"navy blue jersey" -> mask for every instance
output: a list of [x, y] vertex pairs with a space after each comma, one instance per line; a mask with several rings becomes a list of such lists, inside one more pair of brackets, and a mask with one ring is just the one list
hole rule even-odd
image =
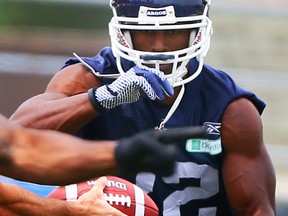
[[[220, 132], [222, 116], [227, 106], [234, 100], [241, 97], [248, 98], [256, 107], [261, 115], [265, 107], [264, 103], [252, 93], [241, 88], [224, 72], [215, 69], [205, 64], [202, 71], [196, 79], [189, 83], [185, 84], [185, 93], [178, 107], [170, 119], [165, 125], [167, 129], [175, 127], [194, 126], [205, 126], [211, 135], [210, 139], [198, 139], [188, 140], [184, 143], [178, 144], [178, 158], [175, 172], [171, 177], [160, 178], [151, 173], [140, 173], [136, 176], [130, 176], [124, 173], [122, 177], [134, 182], [146, 191], [156, 203], [162, 215], [168, 216], [187, 215], [219, 215], [223, 216], [234, 215], [228, 200], [223, 183], [221, 170], [222, 166], [224, 153], [221, 144], [221, 136]], [[99, 140], [104, 140], [119, 139], [124, 137], [128, 137], [138, 132], [158, 126], [167, 114], [171, 106], [162, 104], [158, 101], [154, 101], [144, 98], [132, 104], [127, 104], [119, 106], [102, 114], [94, 119], [78, 132], [78, 136], [86, 139]], [[97, 71], [104, 74], [113, 73], [117, 73], [117, 67], [111, 49], [108, 47], [102, 50], [98, 55], [92, 58], [85, 58], [83, 59]], [[195, 71], [198, 62], [193, 59], [189, 62], [188, 71]], [[133, 63], [123, 60], [123, 67], [127, 70], [133, 66]], [[65, 66], [78, 62], [75, 58], [67, 61]], [[112, 82], [114, 80], [108, 79], [102, 79], [105, 84]]]

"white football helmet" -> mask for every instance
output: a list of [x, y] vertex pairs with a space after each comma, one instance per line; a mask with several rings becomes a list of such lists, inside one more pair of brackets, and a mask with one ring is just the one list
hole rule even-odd
[[[172, 71], [167, 77], [173, 87], [180, 86], [195, 79], [201, 73], [204, 62], [204, 58], [206, 55], [210, 46], [210, 38], [212, 34], [212, 22], [208, 16], [208, 12], [210, 4], [210, 0], [110, 0], [110, 5], [113, 12], [113, 16], [109, 24], [109, 31], [113, 53], [116, 58], [118, 69], [120, 73], [125, 73], [121, 65], [121, 58], [132, 61], [137, 65], [148, 65], [159, 70], [161, 64], [173, 64]], [[134, 49], [130, 35], [129, 30], [176, 30], [179, 29], [191, 29], [190, 44], [187, 48], [179, 50], [166, 52], [147, 52]], [[190, 76], [185, 76], [187, 73], [187, 64], [191, 58], [196, 58], [199, 63], [198, 69], [194, 72], [190, 73]]]

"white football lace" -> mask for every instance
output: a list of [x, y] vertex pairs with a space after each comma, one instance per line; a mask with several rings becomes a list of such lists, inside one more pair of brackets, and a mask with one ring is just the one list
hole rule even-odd
[[116, 205], [120, 205], [130, 207], [131, 205], [131, 200], [130, 196], [126, 196], [122, 195], [120, 196], [117, 194], [114, 195], [110, 193], [109, 194], [108, 196], [105, 192], [104, 194], [104, 197], [107, 202], [111, 205], [113, 205], [115, 203]]

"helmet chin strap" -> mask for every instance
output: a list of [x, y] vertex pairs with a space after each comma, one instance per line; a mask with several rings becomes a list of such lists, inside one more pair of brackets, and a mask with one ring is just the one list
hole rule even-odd
[[[199, 65], [197, 70], [187, 79], [185, 80], [190, 80], [185, 82], [183, 79], [184, 76], [180, 77], [177, 77], [177, 81], [180, 81], [177, 83], [182, 83], [178, 85], [175, 86], [181, 86], [181, 89], [173, 104], [168, 112], [166, 116], [161, 122], [159, 126], [155, 127], [158, 130], [165, 130], [165, 125], [174, 113], [178, 107], [182, 99], [185, 92], [185, 84], [192, 81], [193, 80], [201, 73], [203, 67], [204, 59], [203, 57], [200, 57], [199, 61]], [[183, 70], [183, 74], [185, 74], [187, 73], [187, 69], [185, 66], [185, 73]]]
[[185, 85], [183, 85], [182, 84], [181, 89], [177, 97], [169, 111], [166, 116], [162, 121], [158, 127], [156, 127], [154, 128], [158, 130], [162, 131], [160, 130], [165, 130], [165, 125], [166, 123], [171, 117], [172, 116], [179, 105], [184, 94], [185, 90]]

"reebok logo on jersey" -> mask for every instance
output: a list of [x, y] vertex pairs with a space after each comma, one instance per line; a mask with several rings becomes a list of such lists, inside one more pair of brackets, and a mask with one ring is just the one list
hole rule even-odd
[[217, 135], [221, 135], [220, 134], [221, 123], [209, 122], [205, 122], [204, 124], [204, 128], [206, 128], [206, 130], [207, 130], [209, 134]]

